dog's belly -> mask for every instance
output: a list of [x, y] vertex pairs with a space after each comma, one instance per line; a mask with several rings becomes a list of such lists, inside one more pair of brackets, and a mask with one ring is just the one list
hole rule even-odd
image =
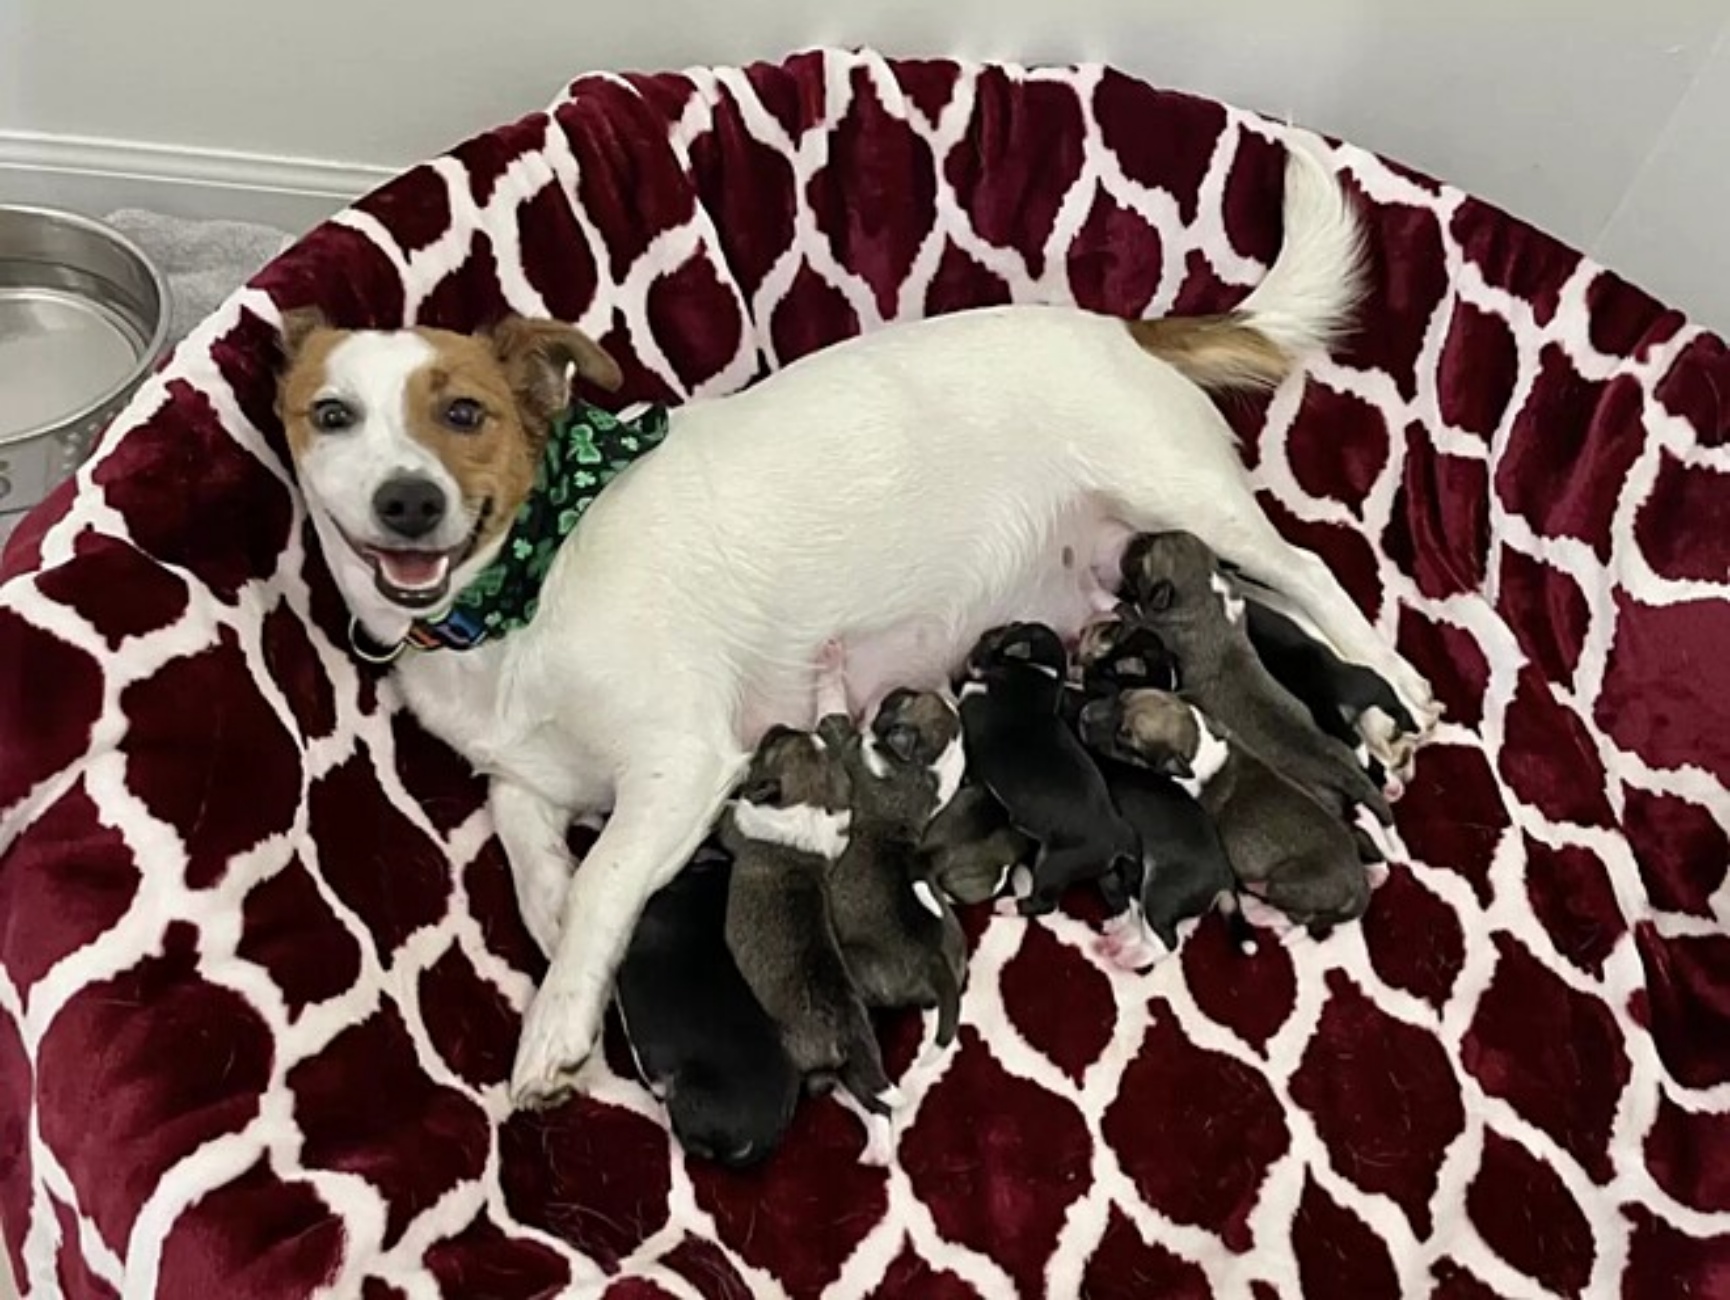
[[[1100, 606], [1100, 593], [1117, 587], [1119, 558], [1131, 531], [1089, 503], [1060, 515], [1043, 541], [986, 583], [976, 574], [958, 575], [956, 582], [931, 581], [928, 574], [905, 584], [905, 603], [886, 624], [882, 608], [840, 609], [827, 627], [802, 628], [789, 639], [819, 647], [828, 639], [840, 638], [846, 652], [846, 684], [849, 703], [856, 716], [869, 716], [888, 693], [899, 687], [945, 690], [981, 633], [1012, 620], [1048, 623], [1070, 644]], [[810, 726], [817, 707], [815, 649], [789, 653], [783, 661], [811, 663], [811, 671], [767, 674], [748, 688], [742, 718], [743, 742], [753, 744], [770, 725]]]

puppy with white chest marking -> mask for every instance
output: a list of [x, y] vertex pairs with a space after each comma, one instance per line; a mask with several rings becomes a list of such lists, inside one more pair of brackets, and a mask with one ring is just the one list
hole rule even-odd
[[[308, 314], [286, 314], [279, 409], [310, 519], [352, 620], [355, 651], [391, 667], [417, 719], [483, 771], [526, 923], [552, 961], [525, 1018], [510, 1089], [518, 1105], [551, 1105], [570, 1090], [593, 1046], [635, 923], [648, 899], [689, 861], [725, 803], [752, 748], [771, 726], [813, 723], [812, 661], [826, 640], [842, 640], [863, 711], [894, 686], [941, 687], [982, 631], [1013, 618], [1038, 619], [1071, 638], [1097, 609], [1096, 581], [1125, 533], [1183, 527], [1292, 603], [1342, 656], [1385, 675], [1423, 728], [1433, 719], [1429, 687], [1363, 616], [1319, 559], [1286, 543], [1259, 508], [1211, 391], [1277, 384], [1346, 328], [1360, 290], [1361, 234], [1348, 194], [1316, 151], [1295, 135], [1285, 174], [1283, 247], [1264, 277], [1228, 314], [1192, 319], [1124, 320], [1065, 307], [1019, 306], [965, 311], [871, 331], [798, 360], [744, 391], [621, 419], [572, 397], [571, 381], [616, 388], [620, 369], [571, 324], [509, 320], [471, 338], [428, 329], [339, 330]], [[611, 812], [580, 871], [564, 842], [570, 821]]]
[[870, 1113], [887, 1114], [897, 1094], [886, 1076], [867, 1011], [845, 962], [831, 912], [827, 879], [849, 844], [851, 794], [843, 758], [815, 735], [778, 727], [769, 731], [753, 756], [737, 796], [721, 820], [720, 839], [735, 860], [724, 928], [727, 942], [741, 973], [762, 1007], [780, 1027], [786, 1050], [800, 1074], [833, 1077]]
[[1360, 916], [1367, 906], [1371, 889], [1352, 831], [1320, 803], [1237, 741], [1230, 729], [1176, 695], [1158, 691], [1134, 691], [1088, 704], [1082, 725], [1092, 742], [1119, 759], [1172, 776], [1212, 816], [1233, 871], [1245, 888], [1320, 937], [1335, 924]]
[[1367, 806], [1385, 826], [1393, 820], [1385, 795], [1346, 746], [1316, 728], [1307, 709], [1277, 682], [1256, 654], [1244, 623], [1244, 604], [1220, 574], [1216, 557], [1201, 540], [1185, 532], [1174, 531], [1136, 538], [1123, 558], [1125, 590], [1141, 618], [1155, 628], [1177, 657], [1182, 696], [1233, 730], [1243, 745], [1348, 821], [1355, 805]]
[[852, 793], [849, 844], [828, 876], [831, 909], [842, 952], [858, 989], [868, 1006], [937, 1008], [937, 1045], [946, 1046], [954, 1039], [965, 972], [965, 939], [956, 916], [925, 875], [920, 840], [934, 812], [954, 796], [961, 774], [961, 727], [954, 709], [935, 693], [896, 690], [885, 699], [866, 734], [850, 736], [845, 749]]
[[1077, 657], [1083, 684], [1072, 693], [1068, 713], [1083, 743], [1094, 753], [1117, 809], [1135, 830], [1141, 850], [1137, 861], [1106, 880], [1103, 890], [1109, 913], [1099, 951], [1108, 960], [1127, 969], [1143, 969], [1177, 949], [1177, 924], [1217, 908], [1225, 914], [1239, 948], [1252, 952], [1255, 944], [1237, 906], [1236, 879], [1211, 816], [1167, 775], [1120, 759], [1095, 724], [1101, 710], [1088, 711], [1093, 701], [1114, 701], [1127, 690], [1172, 688], [1176, 685], [1177, 665], [1156, 632], [1133, 617], [1118, 616], [1094, 622], [1084, 629]]
[[689, 1153], [737, 1168], [756, 1163], [772, 1153], [790, 1123], [799, 1093], [799, 1076], [783, 1045], [779, 1027], [758, 1002], [732, 956], [725, 935], [732, 866], [726, 854], [707, 846], [672, 882], [653, 896], [636, 928], [619, 976], [616, 1001], [640, 1073], [664, 1103], [675, 1135]]
[[1013, 623], [986, 633], [969, 657], [960, 703], [968, 767], [1005, 809], [1013, 825], [1040, 845], [1025, 889], [1017, 888], [1021, 913], [1032, 915], [1052, 910], [1065, 888], [1104, 876], [1138, 860], [1139, 849], [1135, 832], [1116, 809], [1103, 777], [1062, 716], [1066, 661], [1061, 641], [1051, 628], [1031, 623]]

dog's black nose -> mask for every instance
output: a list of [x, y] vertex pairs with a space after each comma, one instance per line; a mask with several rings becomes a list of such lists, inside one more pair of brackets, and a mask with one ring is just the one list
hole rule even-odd
[[380, 524], [389, 531], [407, 539], [418, 539], [430, 532], [441, 522], [446, 512], [446, 499], [443, 490], [429, 479], [414, 475], [399, 475], [388, 480], [378, 489], [373, 498], [373, 511]]

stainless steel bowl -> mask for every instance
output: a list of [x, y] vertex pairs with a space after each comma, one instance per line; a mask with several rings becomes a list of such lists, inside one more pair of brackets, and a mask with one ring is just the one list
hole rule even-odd
[[158, 361], [165, 345], [170, 317], [168, 288], [161, 274], [134, 244], [101, 222], [66, 212], [0, 205], [0, 535], [86, 457], [95, 438]]

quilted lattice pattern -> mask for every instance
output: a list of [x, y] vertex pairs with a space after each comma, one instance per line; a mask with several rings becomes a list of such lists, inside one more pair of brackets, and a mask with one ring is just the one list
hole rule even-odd
[[[684, 1164], [629, 1072], [551, 1115], [510, 1115], [503, 1089], [520, 1012], [538, 974], [474, 778], [403, 713], [391, 686], [345, 654], [342, 609], [307, 531], [271, 406], [275, 308], [318, 300], [342, 323], [476, 325], [506, 308], [578, 321], [620, 357], [633, 399], [715, 394], [881, 321], [1006, 300], [1065, 300], [1120, 313], [1219, 310], [1240, 298], [1278, 250], [1281, 151], [1267, 122], [1090, 67], [1040, 72], [814, 53], [775, 67], [578, 81], [556, 106], [414, 170], [307, 238], [201, 327], [110, 432], [96, 459], [14, 539], [0, 601], [0, 1216], [14, 1264], [35, 1294], [474, 1296], [949, 1296], [1730, 1296], [1730, 710], [1730, 424], [1726, 349], [1607, 272], [1471, 199], [1349, 147], [1335, 157], [1364, 201], [1376, 290], [1355, 344], [1265, 400], [1232, 408], [1249, 464], [1282, 529], [1318, 550], [1439, 688], [1450, 717], [1398, 813], [1399, 861], [1363, 926], [1238, 959], [1212, 921], [1145, 979], [1096, 966], [1085, 918], [971, 919], [974, 950], [960, 1048], [914, 1080], [894, 1169], [859, 1166], [860, 1131], [831, 1101], [807, 1104], [779, 1160], [752, 1178]], [[894, 1069], [913, 1059], [921, 1026], [904, 1018], [888, 1031]]]

